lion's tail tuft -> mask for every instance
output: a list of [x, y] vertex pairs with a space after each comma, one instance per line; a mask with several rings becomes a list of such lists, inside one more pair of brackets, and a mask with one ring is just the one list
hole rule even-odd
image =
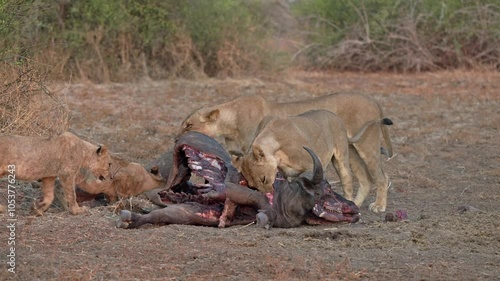
[[386, 125], [393, 125], [393, 121], [391, 119], [387, 118], [383, 118], [381, 124]]

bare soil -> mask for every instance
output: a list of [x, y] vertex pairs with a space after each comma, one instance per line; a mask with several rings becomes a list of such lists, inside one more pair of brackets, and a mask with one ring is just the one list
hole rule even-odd
[[[71, 111], [71, 130], [96, 142], [107, 144], [111, 150], [130, 160], [146, 164], [170, 148], [177, 129], [185, 116], [202, 105], [220, 103], [242, 94], [256, 93], [274, 101], [288, 101], [304, 99], [332, 92], [361, 92], [372, 96], [379, 101], [385, 112], [395, 123], [390, 129], [396, 155], [384, 165], [392, 183], [389, 190], [387, 214], [403, 209], [409, 213], [408, 221], [384, 222], [385, 214], [370, 213], [366, 206], [374, 200], [374, 191], [362, 207], [362, 220], [355, 224], [337, 224], [329, 226], [306, 226], [290, 229], [259, 230], [254, 225], [221, 229], [208, 227], [176, 225], [129, 230], [115, 228], [116, 215], [111, 207], [97, 207], [82, 215], [74, 216], [55, 205], [42, 217], [33, 217], [28, 214], [29, 205], [40, 192], [25, 185], [17, 190], [16, 274], [8, 273], [6, 263], [8, 230], [2, 225], [0, 248], [0, 280], [314, 280], [500, 280], [500, 76], [498, 72], [450, 72], [400, 75], [394, 74], [314, 73], [296, 72], [279, 77], [232, 80], [171, 81], [97, 85], [85, 84], [55, 85], [53, 89], [63, 96]], [[329, 180], [338, 181], [330, 170]], [[2, 221], [6, 223], [7, 216], [2, 214]]]

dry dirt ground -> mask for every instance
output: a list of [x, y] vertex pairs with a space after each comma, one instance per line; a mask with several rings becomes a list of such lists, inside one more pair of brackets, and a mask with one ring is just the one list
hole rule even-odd
[[[295, 72], [282, 77], [236, 80], [172, 81], [98, 85], [71, 84], [54, 87], [64, 98], [72, 112], [71, 129], [81, 135], [104, 144], [127, 159], [146, 164], [171, 146], [175, 132], [185, 116], [201, 105], [220, 103], [242, 94], [256, 93], [274, 101], [288, 101], [304, 99], [332, 92], [361, 92], [372, 96], [379, 101], [394, 124], [390, 129], [396, 156], [384, 164], [392, 183], [388, 197], [388, 212], [405, 209], [410, 217], [405, 222], [384, 222], [384, 214], [370, 214], [365, 204], [362, 208], [362, 219], [359, 223], [269, 230], [257, 229], [254, 225], [221, 229], [196, 226], [173, 225], [133, 230], [115, 229], [116, 216], [109, 207], [92, 208], [87, 214], [73, 216], [55, 205], [42, 217], [29, 217], [27, 208], [37, 194], [25, 188], [18, 188], [17, 202], [18, 219], [15, 232], [16, 274], [10, 274], [6, 263], [8, 230], [2, 225], [0, 250], [0, 280], [307, 280], [500, 280], [500, 73], [460, 72], [430, 73], [407, 75], [386, 74], [316, 73]], [[373, 192], [365, 203], [374, 201]], [[337, 181], [336, 177], [330, 172], [330, 180]], [[4, 225], [7, 217], [2, 214]]]

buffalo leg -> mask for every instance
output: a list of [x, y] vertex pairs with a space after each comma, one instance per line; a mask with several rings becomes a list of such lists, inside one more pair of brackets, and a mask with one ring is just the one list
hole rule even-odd
[[226, 226], [228, 218], [230, 220], [232, 220], [234, 217], [237, 206], [237, 204], [232, 201], [228, 198], [227, 197], [224, 204], [224, 208], [221, 216], [219, 220], [219, 224], [218, 227], [223, 228]]
[[213, 213], [220, 213], [220, 207], [202, 205], [198, 203], [191, 202], [191, 203], [178, 204], [170, 205], [164, 208], [155, 210], [147, 214], [142, 215], [142, 214], [133, 213], [127, 210], [121, 210], [120, 219], [117, 223], [117, 227], [122, 228], [136, 228], [146, 224], [164, 225], [169, 224], [199, 225], [212, 226], [217, 226], [219, 222], [219, 215], [213, 215]]
[[[227, 218], [232, 219], [228, 214], [234, 213], [234, 209], [238, 205], [246, 205], [254, 207], [259, 210], [259, 214], [257, 218], [265, 218], [263, 219], [258, 219], [257, 222], [263, 222], [258, 224], [259, 227], [263, 227], [269, 229], [273, 224], [276, 218], [276, 214], [268, 200], [267, 196], [261, 192], [236, 184], [230, 182], [226, 182], [227, 191], [226, 192], [226, 198], [229, 199], [229, 206], [224, 211], [223, 216], [225, 220]], [[227, 223], [224, 219], [224, 223]]]

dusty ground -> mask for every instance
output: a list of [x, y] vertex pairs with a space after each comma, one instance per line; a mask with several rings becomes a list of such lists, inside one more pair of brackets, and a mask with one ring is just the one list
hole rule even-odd
[[[188, 113], [201, 105], [219, 103], [244, 93], [258, 93], [271, 100], [282, 101], [298, 100], [331, 92], [362, 92], [376, 97], [395, 124], [390, 130], [397, 155], [384, 165], [392, 181], [388, 201], [388, 212], [403, 209], [409, 213], [409, 221], [384, 223], [384, 214], [371, 214], [363, 205], [361, 222], [355, 224], [264, 230], [252, 226], [221, 229], [205, 227], [174, 225], [135, 230], [115, 229], [116, 215], [106, 207], [95, 208], [85, 215], [73, 216], [54, 205], [44, 216], [35, 218], [27, 215], [27, 207], [35, 195], [18, 189], [18, 219], [16, 231], [16, 275], [7, 272], [7, 230], [2, 226], [0, 279], [27, 280], [297, 280], [500, 280], [500, 73], [454, 72], [447, 73], [408, 75], [380, 74], [330, 74], [294, 73], [282, 78], [265, 79], [149, 82], [139, 84], [71, 85], [54, 87], [65, 97], [72, 112], [72, 130], [97, 142], [108, 144], [112, 150], [129, 159], [145, 164], [169, 148], [177, 128]], [[460, 206], [468, 206], [470, 211], [458, 212]], [[366, 203], [374, 201], [373, 192]], [[337, 179], [330, 173], [333, 182]]]

